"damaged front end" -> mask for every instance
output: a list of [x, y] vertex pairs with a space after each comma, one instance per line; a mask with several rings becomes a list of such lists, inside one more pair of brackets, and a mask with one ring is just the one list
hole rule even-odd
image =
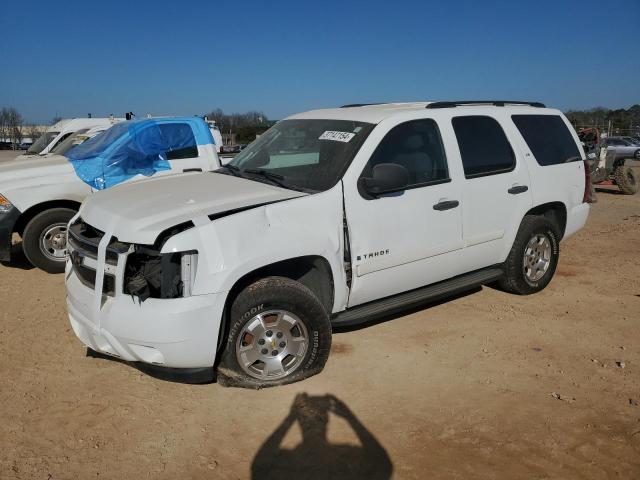
[[[142, 302], [150, 298], [161, 299], [171, 299], [191, 296], [197, 268], [198, 251], [193, 250], [181, 252], [160, 253], [163, 245], [168, 238], [190, 227], [184, 224], [163, 233], [154, 245], [141, 245], [121, 242], [115, 237], [111, 237], [107, 244], [104, 258], [102, 286], [102, 294], [113, 297], [122, 294], [130, 295]], [[100, 246], [103, 240], [105, 233], [87, 224], [80, 218], [70, 226], [68, 243], [71, 266], [82, 283], [95, 290], [100, 267], [98, 261]], [[122, 278], [120, 283], [118, 278], [119, 274]], [[121, 284], [121, 290], [116, 287]]]
[[193, 250], [185, 252], [169, 253], [162, 254], [151, 248], [135, 245], [132, 252], [128, 254], [124, 273], [123, 286], [124, 293], [138, 298], [142, 302], [149, 298], [167, 299], [191, 296], [197, 265], [198, 252]]

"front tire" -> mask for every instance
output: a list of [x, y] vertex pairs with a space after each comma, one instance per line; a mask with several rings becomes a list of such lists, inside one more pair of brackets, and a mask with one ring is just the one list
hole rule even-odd
[[620, 190], [624, 194], [631, 195], [635, 194], [638, 190], [639, 184], [636, 173], [631, 167], [622, 165], [615, 168], [614, 175], [615, 183], [617, 184]]
[[217, 381], [222, 385], [257, 389], [296, 382], [317, 374], [323, 369], [331, 349], [331, 326], [329, 316], [322, 304], [309, 288], [285, 277], [267, 277], [248, 286], [236, 297], [230, 308], [229, 331], [217, 374]]
[[529, 215], [524, 217], [511, 250], [504, 265], [504, 275], [500, 282], [500, 286], [506, 291], [522, 295], [537, 293], [546, 287], [552, 279], [556, 269], [559, 258], [559, 234], [557, 226], [548, 219], [542, 216]]
[[64, 273], [67, 248], [66, 244], [67, 224], [76, 213], [73, 209], [61, 208], [54, 208], [37, 214], [27, 225], [22, 235], [22, 244], [25, 255], [31, 264], [49, 273]]

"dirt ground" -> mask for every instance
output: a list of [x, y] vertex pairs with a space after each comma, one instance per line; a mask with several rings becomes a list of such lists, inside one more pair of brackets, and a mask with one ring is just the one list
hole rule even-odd
[[577, 479], [640, 478], [640, 194], [632, 197], [600, 191], [586, 228], [562, 244], [560, 264], [555, 279], [544, 292], [520, 298], [488, 288], [356, 330], [335, 333], [332, 355], [323, 373], [302, 383], [260, 391], [226, 389], [215, 384], [194, 386], [159, 381], [126, 364], [88, 357], [68, 324], [62, 275], [50, 275], [27, 267], [22, 257], [0, 268], [0, 479], [252, 478], [381, 478], [461, 479], [478, 478]]

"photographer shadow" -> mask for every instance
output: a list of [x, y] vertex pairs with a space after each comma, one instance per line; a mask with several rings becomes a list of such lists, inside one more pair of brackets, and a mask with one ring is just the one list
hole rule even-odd
[[[313, 396], [298, 394], [295, 399], [288, 416], [284, 420], [263, 444], [254, 458], [252, 465], [252, 478], [263, 480], [273, 478], [289, 478], [294, 475], [300, 478], [311, 479], [325, 479], [329, 478], [344, 479], [390, 479], [393, 469], [393, 465], [385, 449], [363, 425], [345, 404], [332, 395]], [[360, 446], [345, 444], [331, 444], [327, 438], [328, 422], [330, 413], [337, 415], [347, 422], [360, 442]], [[302, 431], [302, 441], [294, 449], [284, 449], [281, 444], [289, 430], [294, 426], [297, 421]]]

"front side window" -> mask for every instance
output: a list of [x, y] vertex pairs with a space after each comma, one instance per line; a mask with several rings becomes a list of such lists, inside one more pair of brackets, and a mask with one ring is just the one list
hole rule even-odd
[[573, 137], [561, 117], [556, 115], [513, 115], [512, 119], [523, 137], [536, 160], [542, 166], [548, 166], [581, 160], [581, 156]]
[[508, 172], [515, 168], [515, 156], [510, 144], [500, 124], [493, 118], [486, 116], [464, 116], [452, 118], [452, 123], [459, 147], [466, 178], [471, 178]]
[[326, 190], [334, 186], [342, 176], [374, 126], [369, 123], [346, 120], [300, 119], [280, 121], [238, 154], [230, 164], [218, 171], [224, 173], [229, 170], [238, 175], [244, 176], [252, 180], [274, 183], [286, 188], [316, 192]]
[[394, 163], [402, 166], [409, 172], [409, 188], [413, 187], [438, 183], [449, 180], [448, 168], [440, 133], [436, 122], [431, 119], [420, 119], [398, 125], [389, 131], [377, 147], [362, 173], [362, 177], [371, 177], [374, 166], [383, 163]]

